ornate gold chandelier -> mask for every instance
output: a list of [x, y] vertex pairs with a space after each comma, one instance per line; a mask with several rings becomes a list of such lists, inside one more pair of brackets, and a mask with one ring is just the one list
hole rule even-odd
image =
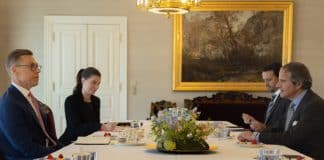
[[190, 8], [198, 6], [200, 4], [200, 0], [137, 0], [137, 7], [140, 9], [147, 10], [150, 12], [158, 14], [165, 14], [168, 16], [170, 16], [172, 14], [182, 14], [187, 13], [190, 9]]

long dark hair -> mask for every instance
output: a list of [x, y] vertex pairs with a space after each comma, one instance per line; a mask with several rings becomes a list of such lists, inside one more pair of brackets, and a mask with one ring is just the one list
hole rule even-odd
[[80, 69], [77, 74], [76, 79], [76, 85], [73, 90], [73, 94], [82, 94], [82, 78], [87, 79], [94, 75], [101, 77], [101, 73], [96, 68], [92, 67], [88, 67], [84, 69]]

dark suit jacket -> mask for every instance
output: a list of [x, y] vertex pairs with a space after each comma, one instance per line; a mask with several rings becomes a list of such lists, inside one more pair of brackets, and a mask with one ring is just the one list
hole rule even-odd
[[268, 129], [279, 131], [282, 131], [284, 128], [286, 117], [286, 115], [287, 109], [290, 103], [290, 100], [286, 99], [284, 99], [279, 96], [275, 102], [274, 106], [273, 107], [270, 111], [270, 114], [268, 118], [266, 120], [265, 118], [265, 123]]
[[4, 160], [3, 154], [1, 152], [0, 155], [0, 160]]
[[[40, 126], [36, 117], [36, 115], [32, 107], [28, 101], [18, 89], [11, 85], [4, 94], [1, 98], [0, 103], [0, 152], [4, 154], [5, 159], [30, 159], [42, 157], [54, 151], [59, 148], [50, 147], [46, 147], [46, 140], [47, 138]], [[53, 137], [54, 141], [56, 139]]]
[[91, 96], [91, 102], [92, 108], [88, 106], [86, 102], [84, 102], [82, 94], [74, 94], [66, 98], [65, 103], [65, 111], [67, 126], [65, 131], [61, 137], [60, 136], [59, 140], [63, 145], [67, 145], [76, 140], [78, 136], [86, 136], [94, 132], [99, 130], [101, 126], [100, 121], [100, 100], [99, 98], [95, 96]]
[[269, 144], [276, 144], [285, 145], [291, 148], [300, 152], [316, 159], [324, 159], [324, 122], [324, 102], [322, 98], [315, 94], [312, 90], [308, 90], [307, 92], [301, 101], [290, 122], [288, 131], [275, 133], [273, 132], [261, 132], [259, 136], [259, 141]]

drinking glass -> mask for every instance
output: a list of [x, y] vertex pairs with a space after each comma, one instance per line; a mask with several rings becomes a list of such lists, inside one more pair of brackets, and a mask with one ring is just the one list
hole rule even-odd
[[280, 154], [280, 150], [276, 148], [268, 149], [270, 148], [263, 148], [265, 149], [260, 149], [259, 154], [260, 160], [279, 160]]
[[153, 137], [151, 128], [152, 126], [152, 122], [150, 121], [143, 121], [143, 124], [142, 129], [144, 129], [144, 135], [143, 139], [145, 143], [149, 144], [154, 143], [154, 137]]
[[216, 128], [226, 128], [226, 124], [222, 121], [214, 121], [213, 123], [213, 127]]
[[230, 130], [227, 128], [221, 128], [219, 132], [219, 138], [222, 139], [227, 139], [228, 138], [230, 134]]
[[213, 135], [217, 138], [221, 139], [225, 139], [229, 138], [230, 134], [230, 130], [227, 128], [215, 128], [215, 131], [214, 129]]
[[125, 129], [121, 131], [118, 135], [118, 143], [126, 143], [127, 141], [128, 133], [127, 129]]
[[145, 133], [143, 128], [140, 128], [136, 129], [136, 139], [137, 143], [143, 142], [144, 140]]
[[132, 128], [128, 129], [128, 133], [127, 131], [128, 135], [127, 142], [132, 144], [133, 143], [137, 143], [136, 140], [137, 139], [136, 134], [136, 129], [135, 128]]
[[81, 152], [79, 153], [73, 153], [72, 156], [72, 160], [92, 160], [91, 154], [87, 152]]
[[142, 122], [138, 121], [134, 121], [136, 120], [132, 121], [131, 122], [131, 128], [140, 128], [142, 126]]

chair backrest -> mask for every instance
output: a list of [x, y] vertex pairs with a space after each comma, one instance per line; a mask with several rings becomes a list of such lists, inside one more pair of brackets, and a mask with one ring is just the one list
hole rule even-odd
[[193, 101], [190, 99], [184, 99], [184, 107], [190, 110], [193, 109]]
[[176, 103], [170, 101], [160, 100], [162, 101], [153, 102], [151, 103], [150, 112], [150, 117], [153, 116], [157, 116], [157, 114], [160, 110], [164, 110], [166, 108], [174, 108], [176, 107]]

